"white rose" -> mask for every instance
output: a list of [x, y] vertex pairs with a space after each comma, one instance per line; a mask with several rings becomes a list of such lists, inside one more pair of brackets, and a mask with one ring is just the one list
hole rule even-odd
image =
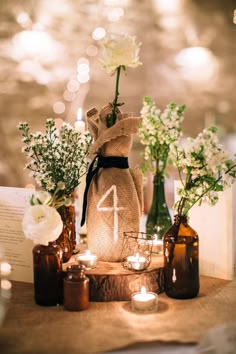
[[114, 71], [117, 67], [121, 66], [125, 66], [134, 68], [142, 64], [139, 60], [139, 50], [141, 43], [136, 43], [136, 36], [131, 36], [127, 34], [108, 34], [102, 42], [102, 55], [101, 62], [108, 73]]
[[41, 244], [47, 246], [49, 242], [53, 242], [58, 238], [62, 231], [63, 227], [63, 223], [59, 214], [56, 209], [47, 205], [34, 205], [27, 208], [24, 215], [22, 223], [23, 231], [27, 239], [31, 239], [35, 244]]

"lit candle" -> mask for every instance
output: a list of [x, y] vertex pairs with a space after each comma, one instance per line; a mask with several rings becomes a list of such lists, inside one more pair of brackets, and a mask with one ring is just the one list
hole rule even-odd
[[80, 133], [84, 133], [85, 129], [85, 123], [82, 119], [82, 109], [80, 106], [77, 111], [77, 119], [75, 123], [75, 129], [79, 131]]
[[133, 310], [142, 311], [156, 311], [158, 307], [158, 295], [155, 293], [151, 292], [147, 292], [144, 286], [143, 285], [140, 292], [133, 293], [131, 296], [131, 305]]
[[9, 275], [11, 272], [11, 266], [10, 264], [6, 262], [2, 262], [1, 264], [0, 262], [0, 274], [4, 276]]
[[139, 255], [137, 252], [135, 256], [128, 256], [127, 259], [127, 267], [129, 270], [133, 270], [138, 271], [146, 269], [148, 265], [148, 262], [146, 258], [144, 257]]
[[83, 254], [77, 256], [77, 259], [78, 263], [83, 265], [88, 269], [95, 268], [97, 265], [97, 257], [96, 255], [91, 253], [90, 250], [85, 250], [87, 251]]
[[163, 240], [161, 239], [156, 239], [152, 241], [152, 253], [163, 254]]

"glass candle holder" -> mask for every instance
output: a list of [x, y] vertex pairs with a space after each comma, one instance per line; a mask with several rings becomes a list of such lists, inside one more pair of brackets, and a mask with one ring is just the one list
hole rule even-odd
[[131, 306], [133, 311], [144, 312], [153, 312], [157, 311], [158, 307], [158, 296], [156, 293], [152, 292], [147, 292], [144, 286], [143, 285], [140, 292], [136, 292], [131, 295]]
[[91, 253], [90, 250], [86, 250], [86, 252], [77, 256], [77, 260], [79, 265], [83, 265], [87, 268], [85, 269], [91, 269], [96, 268], [97, 264], [97, 257], [96, 255]]
[[151, 263], [152, 245], [154, 237], [152, 235], [141, 232], [125, 232], [124, 235], [123, 242], [121, 259], [123, 267], [131, 271], [143, 271], [147, 269]]

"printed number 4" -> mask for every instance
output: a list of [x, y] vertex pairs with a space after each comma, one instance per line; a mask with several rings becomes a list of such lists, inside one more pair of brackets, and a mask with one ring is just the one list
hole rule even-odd
[[[113, 229], [114, 241], [117, 241], [118, 239], [118, 212], [119, 210], [123, 210], [126, 208], [122, 207], [118, 207], [118, 200], [117, 189], [116, 185], [112, 185], [101, 198], [98, 203], [97, 206], [97, 210], [99, 211], [103, 211], [107, 212], [110, 211], [114, 213], [114, 225]], [[101, 207], [101, 205], [109, 195], [109, 194], [113, 192], [113, 206], [111, 207]]]

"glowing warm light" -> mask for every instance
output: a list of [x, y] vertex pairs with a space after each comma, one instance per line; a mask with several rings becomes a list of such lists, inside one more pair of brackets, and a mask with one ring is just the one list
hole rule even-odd
[[146, 294], [147, 292], [146, 293], [146, 288], [143, 286], [142, 285], [140, 293], [142, 294]]
[[108, 13], [107, 16], [107, 17], [109, 21], [115, 22], [119, 21], [122, 16], [124, 15], [124, 11], [123, 8], [119, 7], [111, 9]]
[[162, 13], [166, 14], [167, 13], [175, 13], [179, 11], [182, 7], [183, 0], [155, 0], [155, 4], [157, 9]]
[[77, 120], [79, 120], [77, 121], [82, 120], [82, 109], [80, 106], [77, 111]]
[[10, 274], [11, 272], [11, 266], [10, 264], [6, 262], [2, 262], [0, 265], [0, 271], [1, 275], [5, 275], [5, 276]]
[[83, 57], [81, 57], [77, 62], [78, 65], [84, 63], [88, 65], [89, 65], [89, 60], [87, 58]]
[[192, 47], [190, 48], [186, 48], [180, 51], [175, 58], [175, 62], [180, 66], [180, 71], [183, 77], [183, 78], [191, 80], [200, 81], [206, 81], [211, 79], [215, 73], [217, 68], [217, 63], [216, 59], [211, 52], [211, 51], [206, 48], [202, 47]]
[[88, 82], [90, 78], [89, 73], [79, 73], [77, 77], [77, 78], [80, 83], [84, 83]]
[[92, 38], [95, 40], [100, 40], [104, 38], [106, 34], [106, 32], [104, 28], [102, 27], [98, 27], [93, 31], [92, 36]]
[[177, 28], [180, 24], [180, 18], [178, 16], [170, 15], [169, 17], [169, 15], [161, 18], [160, 18], [159, 22], [161, 26], [167, 30], [171, 30]]
[[72, 91], [65, 90], [63, 94], [63, 96], [64, 100], [70, 102], [74, 100], [76, 96], [75, 92], [70, 92]]
[[58, 55], [62, 55], [61, 46], [55, 41], [52, 38], [48, 33], [44, 31], [34, 30], [25, 30], [16, 34], [13, 38], [12, 43], [12, 47], [10, 50], [10, 55], [15, 59], [19, 61], [27, 58], [30, 59], [34, 58], [43, 62], [48, 63], [54, 61], [58, 59]]
[[9, 280], [3, 279], [1, 281], [1, 289], [6, 290], [10, 290], [12, 286], [11, 282]]
[[68, 81], [67, 87], [68, 91], [72, 92], [76, 92], [79, 88], [79, 86], [80, 86], [78, 81], [76, 79], [72, 79]]
[[[83, 110], [82, 112], [82, 107], [79, 107], [77, 111], [77, 118], [75, 124], [75, 129], [79, 131], [80, 133], [84, 133], [85, 129], [85, 123], [82, 119], [83, 113], [82, 115]], [[90, 255], [90, 251], [88, 249], [86, 252], [88, 251]], [[87, 252], [86, 255], [88, 255]]]
[[22, 12], [18, 14], [16, 18], [17, 22], [24, 27], [26, 27], [30, 25], [31, 24], [31, 20], [28, 13], [26, 12]]
[[97, 46], [93, 45], [89, 45], [86, 50], [86, 53], [87, 55], [93, 57], [91, 56], [96, 56], [98, 54], [98, 50]]
[[57, 114], [59, 114], [64, 113], [65, 109], [65, 104], [63, 102], [57, 101], [59, 102], [54, 103], [53, 107], [53, 111]]
[[89, 73], [90, 69], [89, 65], [85, 63], [79, 63], [77, 69], [79, 74], [84, 74]]
[[26, 59], [28, 60], [23, 60], [19, 63], [18, 67], [18, 71], [22, 73], [24, 75], [21, 75], [21, 79], [25, 81], [31, 81], [33, 77], [39, 84], [47, 85], [50, 82], [52, 78], [50, 72], [46, 70], [41, 66], [39, 62], [32, 60], [30, 60]]

